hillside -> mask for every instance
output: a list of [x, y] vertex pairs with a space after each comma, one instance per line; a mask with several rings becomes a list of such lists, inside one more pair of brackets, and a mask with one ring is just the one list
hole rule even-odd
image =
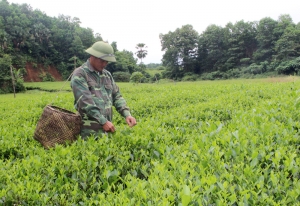
[[27, 82], [41, 82], [42, 80], [42, 76], [46, 76], [44, 75], [49, 74], [56, 80], [54, 81], [62, 81], [63, 79], [61, 75], [57, 70], [55, 67], [51, 66], [46, 67], [40, 64], [36, 65], [36, 66], [31, 63], [27, 63], [25, 67], [26, 71], [26, 73], [24, 76], [24, 81]]

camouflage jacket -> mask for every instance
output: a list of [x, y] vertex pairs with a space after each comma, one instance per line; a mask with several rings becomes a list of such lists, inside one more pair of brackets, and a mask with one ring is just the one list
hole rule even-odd
[[101, 73], [96, 72], [90, 64], [89, 59], [83, 65], [75, 70], [71, 80], [71, 85], [73, 92], [75, 100], [74, 104], [76, 109], [80, 114], [84, 122], [85, 121], [90, 121], [103, 125], [108, 121], [112, 121], [112, 106], [114, 106], [119, 113], [124, 117], [131, 115], [128, 107], [127, 107], [125, 99], [122, 96], [117, 85], [116, 85], [110, 72], [104, 69]]

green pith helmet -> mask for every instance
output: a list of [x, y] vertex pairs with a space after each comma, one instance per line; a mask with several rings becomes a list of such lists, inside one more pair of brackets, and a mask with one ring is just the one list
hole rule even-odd
[[102, 41], [97, 41], [99, 42], [95, 42], [91, 47], [86, 50], [85, 51], [91, 55], [109, 62], [116, 62], [115, 56], [114, 55], [114, 51], [111, 45], [107, 43]]

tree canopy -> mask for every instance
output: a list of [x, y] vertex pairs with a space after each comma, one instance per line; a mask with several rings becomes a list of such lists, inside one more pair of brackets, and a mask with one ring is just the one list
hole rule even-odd
[[145, 49], [147, 48], [146, 44], [142, 43], [138, 43], [136, 46], [137, 52], [135, 53], [137, 56], [141, 61], [141, 63], [143, 63], [142, 59], [146, 57], [148, 53], [149, 52]]
[[[224, 27], [213, 24], [209, 25], [203, 33], [198, 33], [192, 26], [188, 24], [160, 36], [161, 48], [164, 53], [161, 64], [156, 64], [166, 69], [163, 73], [163, 78], [169, 78], [181, 80], [202, 78], [203, 79], [210, 79], [244, 77], [249, 77], [253, 75], [266, 73], [279, 74], [299, 74], [300, 66], [299, 60], [300, 52], [300, 23], [295, 24], [288, 14], [279, 15], [277, 20], [268, 17], [252, 22], [238, 21], [234, 23], [229, 22]], [[29, 4], [11, 4], [6, 0], [0, 0], [0, 69], [0, 85], [8, 85], [9, 74], [6, 60], [17, 69], [22, 69], [29, 62], [46, 66], [51, 65], [57, 68], [66, 80], [75, 67], [86, 61], [89, 55], [83, 51], [97, 41], [102, 40], [101, 34], [96, 33], [90, 28], [84, 28], [80, 26], [81, 22], [79, 18], [62, 15], [55, 17], [50, 17], [38, 9], [33, 10]], [[118, 75], [125, 79], [133, 73], [139, 71], [148, 79], [149, 75], [144, 71], [147, 66], [142, 63], [148, 53], [146, 44], [140, 43], [136, 44], [137, 53], [125, 50], [118, 50], [117, 42], [113, 41], [111, 44], [115, 51], [117, 62], [108, 64], [107, 68], [112, 74], [116, 72], [125, 72]], [[149, 68], [154, 68], [155, 64], [149, 64]], [[136, 65], [139, 58], [141, 65]], [[138, 59], [134, 58], [135, 53]]]
[[[96, 33], [90, 28], [84, 28], [80, 26], [81, 22], [79, 18], [62, 15], [55, 17], [49, 17], [44, 13], [37, 9], [33, 10], [31, 6], [27, 4], [9, 4], [7, 0], [0, 0], [0, 58], [2, 62], [9, 57], [11, 61], [10, 62], [16, 69], [25, 68], [26, 63], [30, 62], [36, 65], [41, 64], [45, 66], [51, 65], [57, 68], [60, 73], [66, 78], [70, 75], [74, 68], [74, 66], [78, 66], [88, 58], [88, 54], [83, 51], [91, 46], [94, 42], [102, 40], [101, 34]], [[119, 71], [123, 71], [133, 73], [137, 68], [136, 64], [137, 60], [134, 58], [133, 53], [125, 50], [118, 51], [117, 46], [117, 42], [110, 43], [116, 52], [117, 64], [112, 64], [108, 67], [112, 72]], [[9, 77], [0, 75], [0, 84], [5, 85], [3, 81]], [[0, 65], [1, 68], [6, 68], [6, 65]]]
[[[295, 24], [289, 15], [285, 14], [279, 16], [278, 20], [274, 20], [268, 17], [264, 18], [257, 22], [246, 22], [242, 20], [235, 23], [229, 23], [224, 27], [218, 26], [213, 24], [208, 26], [200, 35], [195, 31], [191, 25], [185, 25], [172, 32], [171, 31], [166, 34], [160, 34], [161, 47], [164, 52], [162, 63], [167, 69], [164, 73], [164, 77], [177, 79], [181, 79], [187, 75], [209, 76], [209, 79], [240, 77], [244, 75], [252, 75], [260, 73], [271, 72], [279, 74], [299, 74], [300, 66], [296, 58], [300, 57], [300, 23]], [[296, 65], [292, 69], [286, 65]]]
[[181, 28], [169, 33], [164, 35], [160, 34], [161, 43], [162, 47], [162, 51], [165, 51], [165, 54], [163, 56], [163, 64], [168, 67], [172, 71], [170, 73], [171, 77], [178, 76], [176, 75], [181, 75], [186, 72], [194, 71], [196, 66], [196, 61], [198, 49], [198, 40], [199, 36], [197, 32], [193, 28], [191, 25], [186, 25]]

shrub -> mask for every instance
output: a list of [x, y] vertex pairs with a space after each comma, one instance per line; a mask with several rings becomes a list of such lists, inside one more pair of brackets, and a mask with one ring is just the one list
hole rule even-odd
[[135, 72], [131, 75], [130, 79], [132, 82], [137, 83], [141, 82], [141, 81], [144, 76], [141, 72]]
[[143, 77], [140, 81], [142, 83], [150, 83], [151, 81], [151, 79]]
[[257, 74], [262, 73], [262, 66], [254, 63], [252, 64], [248, 67], [247, 73], [248, 72], [253, 74]]
[[49, 82], [47, 81], [54, 82], [55, 81], [54, 77], [50, 74], [48, 73], [42, 73], [38, 76], [42, 79], [43, 82]]
[[22, 92], [26, 91], [26, 87], [24, 85], [24, 80], [22, 79], [16, 79], [18, 80], [14, 83], [16, 84], [15, 87], [16, 92]]
[[280, 63], [276, 68], [276, 72], [277, 70], [278, 74], [284, 74], [288, 75], [293, 74], [298, 74], [300, 69], [300, 57], [297, 58], [293, 60], [287, 61]]
[[152, 81], [157, 81], [161, 79], [161, 74], [159, 73], [155, 73], [153, 77], [152, 76]]
[[251, 59], [249, 58], [242, 58], [241, 60], [240, 58], [240, 63], [244, 64], [248, 64], [249, 63]]
[[182, 79], [182, 81], [196, 81], [198, 77], [198, 75], [194, 74], [190, 75], [185, 75]]
[[235, 68], [236, 69], [232, 69], [228, 70], [225, 74], [228, 76], [226, 76], [227, 78], [225, 79], [232, 78], [239, 78], [241, 74], [241, 71], [239, 69]]
[[151, 78], [151, 74], [145, 71], [141, 71], [142, 74], [147, 78]]
[[114, 72], [113, 75], [115, 81], [118, 82], [129, 82], [130, 80], [130, 73], [126, 72]]
[[226, 79], [228, 78], [228, 74], [224, 73], [226, 72], [215, 71], [213, 72], [207, 73], [203, 73], [200, 78], [200, 79], [205, 80], [213, 80], [222, 79]]

